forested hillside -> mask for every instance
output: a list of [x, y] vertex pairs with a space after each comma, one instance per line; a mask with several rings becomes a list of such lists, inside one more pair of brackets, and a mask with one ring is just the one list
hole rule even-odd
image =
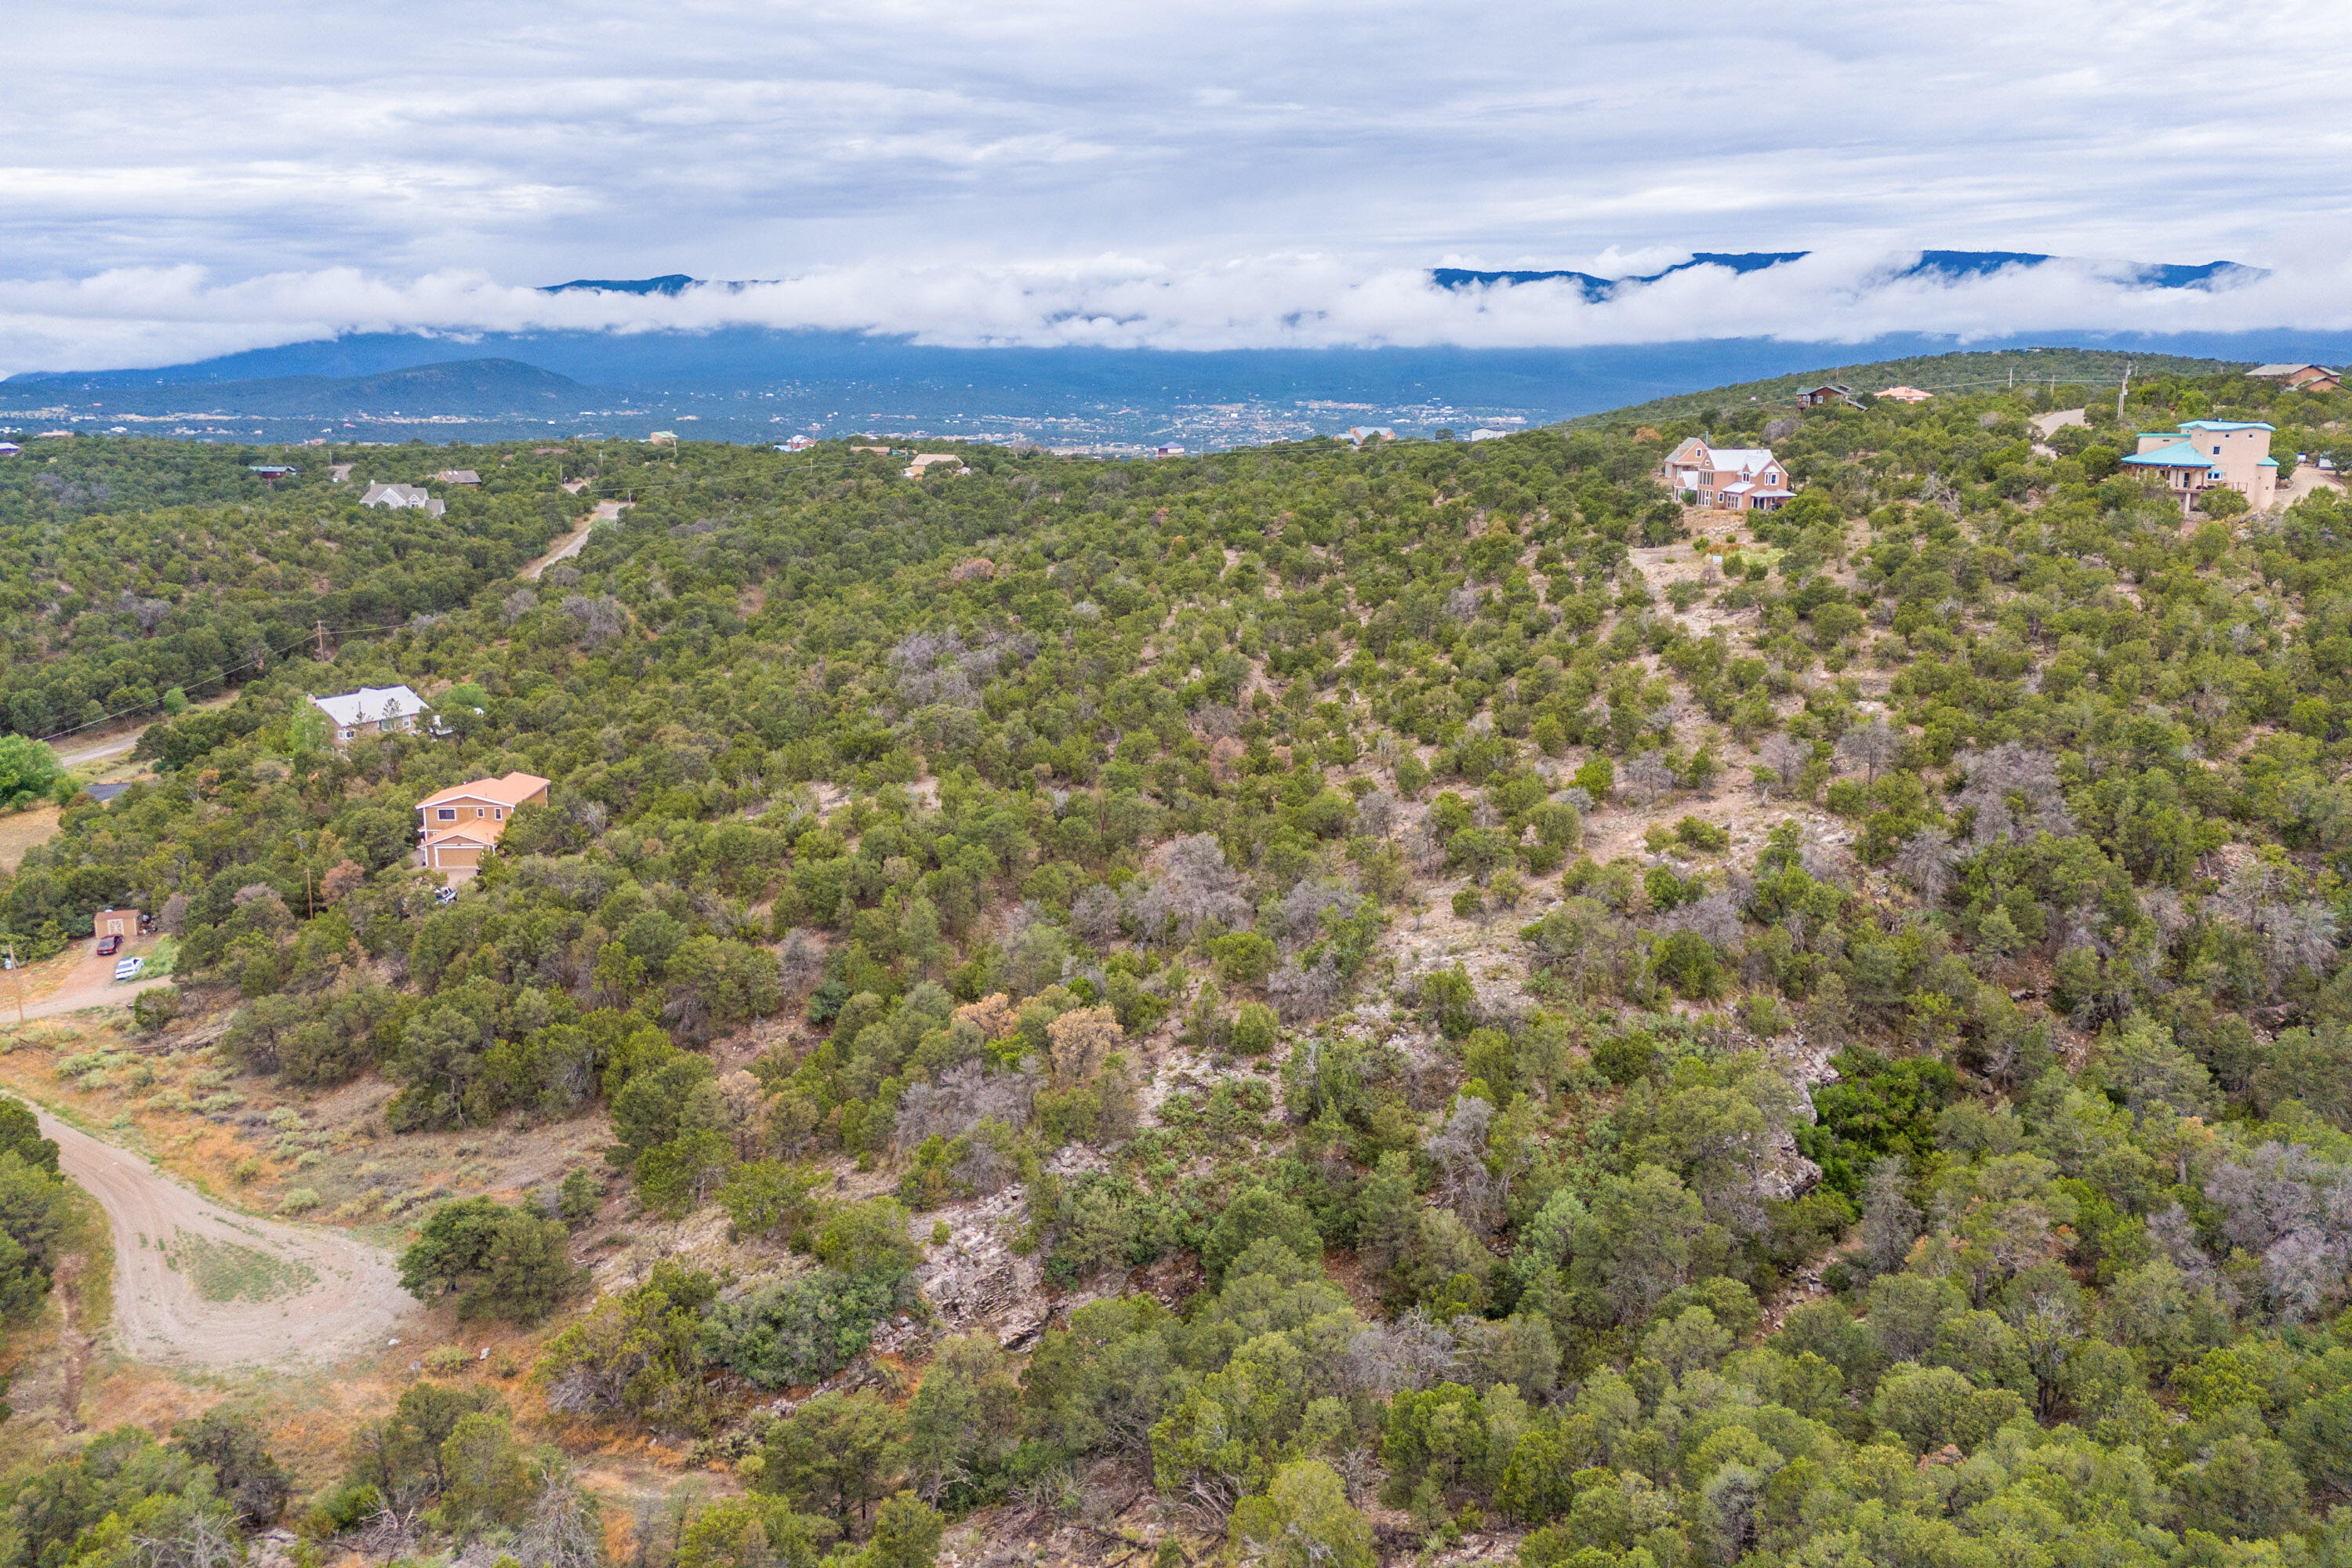
[[[1830, 367], [1661, 398], [1652, 402], [1586, 416], [1571, 422], [1574, 426], [1632, 426], [1664, 419], [1705, 418], [1709, 409], [1723, 410], [1759, 402], [1782, 413], [1792, 410], [1798, 392], [1827, 383], [1845, 384], [1865, 400], [1889, 385], [1906, 385], [1939, 395], [2018, 394], [2046, 406], [2079, 406], [2100, 392], [2112, 414], [2116, 394], [2128, 372], [2138, 382], [2164, 381], [2231, 386], [2246, 364], [2183, 357], [2062, 346], [1915, 356]], [[2053, 404], [2050, 398], [2063, 393], [2066, 400]]]
[[[2037, 447], [2022, 393], [1808, 413], [1718, 408], [1711, 434], [1773, 441], [1801, 494], [1769, 518], [1685, 511], [1649, 474], [1696, 422], [1351, 449], [1325, 443], [1121, 465], [979, 447], [913, 481], [884, 453], [606, 446], [463, 456], [498, 480], [436, 518], [362, 512], [323, 484], [256, 497], [210, 453], [142, 447], [125, 507], [70, 464], [7, 473], [7, 692], [19, 731], [199, 679], [278, 631], [389, 626], [253, 669], [230, 705], [147, 729], [152, 781], [74, 807], [0, 891], [9, 930], [84, 931], [100, 905], [138, 904], [180, 938], [180, 987], [141, 999], [153, 1041], [211, 1040], [237, 1071], [317, 1091], [381, 1074], [387, 1137], [610, 1119], [610, 1165], [647, 1235], [723, 1228], [730, 1252], [583, 1281], [565, 1252], [602, 1180], [409, 1212], [408, 1281], [461, 1313], [548, 1324], [528, 1384], [574, 1453], [620, 1434], [663, 1434], [721, 1473], [638, 1545], [648, 1564], [924, 1563], [965, 1518], [988, 1521], [984, 1557], [1066, 1528], [1087, 1561], [1238, 1555], [1350, 1568], [1461, 1544], [1538, 1568], [2346, 1564], [2352, 1536], [2352, 989], [2341, 947], [2352, 837], [2352, 510], [2333, 489], [2264, 516], [2221, 498], [2194, 518], [2117, 470], [2131, 431], [2192, 416], [2272, 419], [2283, 460], [2336, 440], [2352, 404], [2221, 376], [2135, 381], [2132, 408]], [[540, 1469], [494, 1390], [423, 1382], [353, 1449], [303, 1531], [352, 1546], [388, 1507], [435, 1508], [384, 1552], [471, 1540], [533, 1564], [594, 1560], [561, 1468]], [[450, 903], [408, 859], [423, 796], [516, 769], [553, 781]], [[82, 1564], [102, 1545], [84, 1459], [15, 1481], [10, 1562]], [[303, 694], [405, 681], [457, 731], [330, 746]], [[601, 495], [636, 503], [536, 582], [512, 571]], [[385, 1221], [370, 1194], [331, 1217]]]

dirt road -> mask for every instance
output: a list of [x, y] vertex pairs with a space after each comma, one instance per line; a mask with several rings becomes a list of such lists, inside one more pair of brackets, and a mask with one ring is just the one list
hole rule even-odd
[[223, 1368], [297, 1362], [331, 1363], [363, 1348], [381, 1347], [416, 1302], [399, 1286], [391, 1256], [341, 1231], [281, 1225], [225, 1210], [157, 1171], [148, 1163], [58, 1121], [41, 1110], [40, 1130], [59, 1143], [62, 1172], [98, 1198], [115, 1239], [114, 1330], [122, 1350], [135, 1360]]
[[555, 541], [545, 554], [525, 564], [517, 574], [523, 579], [536, 581], [553, 564], [577, 555], [599, 523], [617, 521], [622, 511], [635, 503], [625, 501], [601, 501], [574, 531]]
[[577, 555], [586, 542], [594, 525], [593, 520], [582, 522], [576, 530], [554, 542], [548, 552], [525, 564], [517, 574], [524, 580], [538, 581], [546, 570], [556, 563]]
[[[66, 960], [70, 965], [48, 991], [41, 993], [35, 988], [47, 982], [36, 981], [22, 1004], [22, 1021], [60, 1016], [90, 1008], [130, 1005], [139, 992], [173, 984], [169, 974], [146, 975], [135, 981], [116, 981], [113, 977], [116, 958], [97, 956], [95, 941], [84, 941]], [[31, 970], [0, 976], [0, 1027], [11, 1026], [20, 1020], [16, 985]]]

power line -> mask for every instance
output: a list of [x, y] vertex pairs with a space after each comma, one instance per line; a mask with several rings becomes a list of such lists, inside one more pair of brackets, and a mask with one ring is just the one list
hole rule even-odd
[[[311, 642], [318, 633], [307, 630], [281, 647], [273, 648], [265, 641], [261, 652], [240, 663], [225, 668], [217, 679], [225, 685], [228, 677], [263, 663], [269, 658], [278, 656]], [[47, 742], [67, 737], [154, 709], [156, 704], [136, 704], [78, 725], [35, 737], [37, 741]], [[368, 632], [400, 629], [408, 624], [404, 622], [341, 628], [331, 634], [339, 637]]]

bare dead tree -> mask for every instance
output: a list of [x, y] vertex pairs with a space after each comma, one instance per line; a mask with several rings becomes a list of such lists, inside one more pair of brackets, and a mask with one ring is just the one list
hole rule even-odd
[[1783, 790], [1792, 790], [1811, 761], [1811, 747], [1784, 733], [1776, 733], [1764, 740], [1758, 752], [1760, 762], [1776, 774]]
[[1098, 948], [1116, 938], [1118, 932], [1121, 906], [1119, 896], [1107, 886], [1097, 883], [1082, 889], [1071, 905], [1070, 929], [1089, 944]]
[[1424, 1309], [1417, 1305], [1389, 1323], [1370, 1323], [1351, 1336], [1342, 1367], [1342, 1376], [1352, 1390], [1386, 1395], [1425, 1388], [1452, 1376], [1460, 1363], [1459, 1349], [1450, 1328], [1433, 1320]]
[[210, 1511], [201, 1510], [191, 1514], [178, 1531], [166, 1537], [136, 1536], [133, 1542], [133, 1563], [140, 1568], [227, 1568], [241, 1562], [244, 1545], [226, 1521]]
[[1440, 1169], [1442, 1188], [1448, 1205], [1474, 1224], [1485, 1224], [1492, 1195], [1492, 1178], [1485, 1159], [1494, 1106], [1484, 1099], [1473, 1095], [1461, 1098], [1441, 1129], [1428, 1141], [1426, 1151]]
[[1932, 908], [1938, 906], [1951, 884], [1957, 858], [1948, 832], [1931, 824], [1916, 831], [1898, 850], [1895, 862], [1896, 869], [1919, 893], [1924, 903]]
[[1865, 769], [1866, 783], [1874, 783], [1875, 773], [1894, 762], [1900, 750], [1901, 737], [1882, 717], [1874, 717], [1868, 723], [1849, 728], [1840, 738], [1836, 746], [1837, 755]]
[[2072, 834], [2075, 827], [2064, 804], [2054, 757], [2017, 742], [2005, 742], [1987, 752], [1966, 752], [1957, 761], [1968, 782], [1955, 799], [1956, 809], [1974, 811], [1970, 840], [1978, 848], [2006, 838], [2029, 838], [2044, 831], [2060, 837]]
[[1675, 784], [1675, 774], [1657, 751], [1643, 752], [1629, 763], [1623, 774], [1623, 785], [1627, 795], [1638, 805], [1646, 806], [1665, 795]]
[[517, 1556], [526, 1568], [602, 1568], [603, 1544], [598, 1522], [569, 1472], [557, 1468], [548, 1473], [517, 1543]]
[[626, 610], [609, 595], [570, 595], [562, 601], [562, 609], [579, 623], [583, 640], [591, 647], [600, 647], [620, 636], [627, 625]]

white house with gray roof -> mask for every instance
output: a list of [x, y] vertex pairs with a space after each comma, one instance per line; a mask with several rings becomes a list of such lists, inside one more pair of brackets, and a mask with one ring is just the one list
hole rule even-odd
[[404, 684], [386, 689], [362, 688], [353, 692], [326, 697], [311, 696], [310, 702], [327, 714], [335, 726], [336, 744], [347, 744], [362, 735], [415, 731], [426, 706], [415, 691]]
[[361, 505], [397, 510], [407, 509], [421, 510], [433, 516], [442, 515], [446, 510], [442, 500], [430, 495], [423, 487], [394, 483], [372, 483], [361, 499]]

